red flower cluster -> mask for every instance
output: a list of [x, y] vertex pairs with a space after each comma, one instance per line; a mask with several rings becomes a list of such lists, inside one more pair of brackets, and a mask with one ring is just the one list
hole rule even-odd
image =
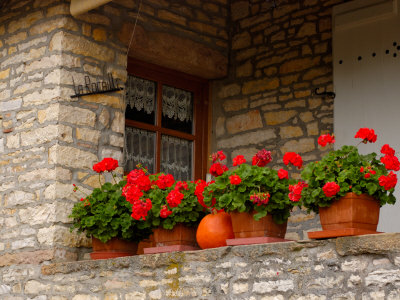
[[182, 193], [178, 190], [174, 189], [175, 190], [170, 191], [166, 198], [168, 204], [171, 208], [176, 207], [179, 205], [184, 197], [184, 194]]
[[130, 172], [127, 176], [127, 184], [132, 185], [137, 185], [140, 190], [144, 191], [148, 191], [151, 187], [151, 182], [149, 178], [142, 169], [135, 169]]
[[172, 186], [175, 182], [173, 175], [169, 174], [166, 175], [162, 174], [161, 174], [155, 182], [156, 185], [161, 189], [165, 189]]
[[219, 162], [217, 162], [212, 164], [209, 171], [212, 176], [217, 177], [221, 175], [226, 171], [229, 169], [224, 165]]
[[237, 166], [242, 164], [246, 162], [246, 160], [245, 160], [243, 155], [240, 155], [236, 156], [233, 160], [233, 166]]
[[250, 199], [251, 201], [258, 206], [263, 205], [269, 204], [268, 203], [270, 198], [270, 194], [268, 193], [260, 193], [256, 194], [256, 193], [252, 195], [251, 194]]
[[340, 190], [340, 186], [334, 182], [327, 182], [322, 188], [323, 191], [326, 197], [332, 197], [336, 195]]
[[380, 152], [383, 154], [390, 155], [390, 156], [394, 156], [395, 154], [395, 150], [392, 148], [387, 144], [386, 144], [384, 145], [383, 145]]
[[287, 179], [289, 178], [288, 171], [284, 170], [285, 169], [281, 169], [278, 171], [278, 175], [279, 179]]
[[372, 142], [370, 143], [375, 143], [377, 139], [377, 135], [376, 135], [374, 130], [373, 129], [365, 128], [360, 128], [354, 137], [357, 138], [361, 138], [363, 141], [363, 143]]
[[135, 219], [135, 220], [139, 220], [141, 219], [146, 220], [146, 215], [147, 217], [148, 212], [152, 207], [152, 203], [150, 199], [147, 199], [144, 201], [139, 200], [134, 202], [133, 204], [131, 217]]
[[134, 204], [135, 202], [140, 201], [140, 199], [143, 195], [143, 193], [139, 187], [136, 185], [128, 184], [124, 186], [122, 190], [122, 194], [126, 199], [129, 203]]
[[303, 188], [308, 187], [308, 186], [309, 185], [304, 182], [298, 182], [297, 184], [293, 185], [289, 185], [289, 199], [294, 202], [298, 202], [301, 198], [301, 195]]
[[389, 190], [395, 187], [397, 183], [397, 175], [391, 171], [387, 176], [385, 176], [383, 175], [379, 177], [379, 185], [384, 187], [385, 190]]
[[321, 135], [318, 139], [318, 144], [322, 146], [323, 147], [324, 147], [328, 144], [332, 144], [335, 143], [334, 135], [326, 134], [325, 135]]
[[222, 152], [224, 151], [218, 151], [217, 153], [213, 153], [211, 156], [212, 161], [214, 164], [217, 160], [220, 161], [224, 160], [226, 157], [226, 155]]
[[[195, 192], [194, 192], [197, 197], [199, 204], [205, 208], [209, 208], [208, 207], [204, 202], [204, 198], [203, 194], [205, 187], [215, 182], [216, 181], [207, 182], [201, 179], [200, 179], [195, 182], [196, 185]], [[212, 207], [215, 205], [216, 201], [215, 197], [214, 199], [213, 197], [211, 207]]]
[[104, 158], [102, 161], [93, 165], [93, 170], [98, 173], [107, 172], [105, 171], [110, 172], [114, 170], [118, 167], [118, 161], [112, 158]]
[[187, 182], [183, 181], [178, 181], [176, 184], [174, 189], [180, 191], [184, 190], [188, 190], [188, 186]]
[[259, 151], [258, 151], [252, 159], [252, 165], [257, 165], [255, 166], [263, 167], [267, 165], [272, 159], [271, 152], [264, 149], [263, 149]]
[[301, 168], [303, 164], [302, 157], [298, 154], [294, 152], [286, 152], [283, 157], [283, 161], [285, 165], [288, 165], [290, 163], [294, 166], [298, 167], [299, 170]]
[[232, 175], [228, 178], [230, 179], [230, 183], [233, 185], [237, 185], [241, 183], [241, 179], [239, 175]]
[[386, 143], [383, 147], [382, 145], [381, 152], [383, 154], [385, 154], [385, 156], [381, 157], [380, 161], [384, 164], [386, 169], [389, 170], [399, 171], [400, 169], [400, 163], [398, 159], [395, 155], [395, 150], [392, 148], [387, 144]]
[[160, 211], [160, 217], [162, 218], [166, 218], [173, 213], [171, 212], [173, 211], [168, 210], [167, 206], [165, 205], [163, 205], [161, 210]]

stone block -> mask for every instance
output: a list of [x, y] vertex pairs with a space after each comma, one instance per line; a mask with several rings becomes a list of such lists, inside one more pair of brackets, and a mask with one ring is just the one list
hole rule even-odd
[[125, 300], [144, 300], [146, 299], [146, 295], [144, 293], [136, 291], [135, 291], [125, 294]]
[[22, 205], [34, 202], [36, 199], [36, 195], [33, 193], [26, 192], [22, 191], [14, 191], [9, 194], [5, 196], [5, 200], [6, 206], [13, 207], [13, 206]]
[[52, 204], [44, 204], [33, 207], [31, 207], [24, 209], [20, 209], [18, 213], [20, 218], [21, 222], [25, 224], [34, 225], [49, 223], [51, 223], [56, 221], [56, 208], [54, 203]]
[[16, 240], [11, 243], [11, 249], [14, 250], [26, 248], [31, 248], [35, 247], [35, 238], [31, 237], [32, 238], [27, 238], [23, 240]]
[[93, 164], [99, 160], [96, 155], [92, 153], [79, 149], [73, 147], [67, 146], [53, 145], [49, 150], [49, 164], [59, 164], [68, 167], [82, 169], [92, 169]]
[[96, 119], [96, 114], [90, 110], [77, 107], [68, 106], [60, 105], [59, 111], [60, 109], [59, 121], [73, 124], [78, 125], [89, 126], [94, 127]]
[[235, 294], [240, 294], [248, 292], [249, 289], [248, 284], [249, 283], [234, 283], [232, 286], [232, 293]]
[[14, 135], [9, 135], [7, 136], [7, 140], [6, 144], [7, 148], [11, 149], [14, 148], [19, 148], [20, 146], [20, 135], [19, 133]]
[[123, 103], [122, 95], [113, 96], [109, 95], [99, 94], [95, 94], [97, 95], [91, 95], [83, 96], [82, 99], [87, 102], [100, 104], [111, 107], [119, 109], [122, 109], [124, 104]]
[[240, 93], [241, 89], [240, 85], [236, 84], [231, 84], [223, 86], [219, 89], [218, 93], [218, 97], [221, 98], [225, 98], [238, 95]]
[[243, 114], [234, 116], [226, 120], [226, 126], [228, 133], [233, 134], [254, 129], [261, 128], [263, 126], [260, 113], [258, 110], [248, 111], [250, 112]]
[[289, 151], [301, 153], [304, 153], [312, 151], [315, 149], [315, 143], [314, 139], [310, 138], [303, 138], [299, 140], [287, 141], [281, 148], [282, 153], [289, 152]]
[[0, 71], [0, 80], [3, 80], [8, 78], [10, 73], [10, 68]]
[[285, 127], [281, 127], [280, 130], [280, 134], [281, 138], [285, 139], [287, 138], [291, 138], [303, 136], [303, 132], [301, 128], [299, 127], [291, 126], [287, 126]]
[[245, 31], [244, 32], [237, 34], [234, 37], [233, 35], [232, 44], [232, 49], [235, 50], [246, 48], [250, 46], [251, 44], [251, 37], [249, 33], [250, 32]]
[[37, 21], [43, 19], [43, 15], [42, 11], [36, 11], [16, 20], [10, 22], [8, 26], [8, 33], [13, 33], [21, 29], [29, 28]]
[[264, 130], [260, 130], [243, 134], [238, 134], [233, 137], [226, 139], [221, 139], [217, 141], [217, 149], [231, 148], [235, 148], [239, 146], [257, 145], [257, 144], [266, 142], [267, 141], [276, 138], [276, 135], [273, 129], [268, 129]]
[[285, 74], [297, 72], [312, 68], [320, 63], [320, 57], [315, 57], [311, 58], [307, 57], [309, 58], [302, 58], [290, 60], [283, 63], [280, 67], [280, 72], [281, 74]]
[[76, 128], [76, 135], [77, 139], [83, 140], [87, 142], [93, 143], [97, 145], [99, 141], [100, 135], [100, 131], [86, 128]]
[[304, 37], [308, 37], [316, 34], [316, 24], [312, 22], [305, 22], [300, 28], [297, 34], [297, 37], [301, 38]]
[[288, 111], [269, 112], [265, 113], [264, 116], [267, 125], [276, 125], [281, 124], [286, 122], [298, 114], [297, 113], [295, 110], [286, 110]]
[[120, 148], [124, 147], [125, 140], [124, 139], [122, 136], [110, 135], [109, 138], [110, 145], [113, 146], [120, 147]]
[[91, 57], [102, 61], [111, 62], [114, 60], [114, 54], [113, 50], [104, 46], [99, 45], [90, 41], [81, 36], [75, 35], [65, 32], [57, 32], [51, 39], [49, 47], [50, 51], [66, 51], [71, 52], [75, 54], [80, 55]]
[[125, 130], [125, 119], [123, 113], [119, 112], [115, 112], [111, 127], [112, 130], [117, 133], [121, 133], [123, 134]]
[[262, 78], [264, 79], [255, 80], [246, 82], [243, 84], [242, 93], [246, 95], [247, 94], [261, 92], [277, 89], [279, 86], [279, 79], [275, 78], [274, 79], [266, 78]]
[[249, 14], [249, 7], [250, 5], [248, 1], [239, 1], [231, 4], [231, 19], [234, 21], [247, 17]]
[[279, 280], [275, 281], [269, 281], [255, 282], [253, 285], [253, 292], [259, 294], [263, 294], [277, 291], [284, 292], [295, 289], [294, 288], [294, 284], [292, 280]]
[[224, 117], [218, 117], [216, 123], [215, 128], [216, 136], [219, 137], [225, 134], [225, 124], [226, 118]]

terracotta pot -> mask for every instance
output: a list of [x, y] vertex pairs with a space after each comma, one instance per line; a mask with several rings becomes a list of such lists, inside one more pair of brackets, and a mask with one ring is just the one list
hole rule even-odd
[[372, 197], [365, 194], [357, 195], [353, 193], [349, 193], [336, 201], [334, 201], [330, 207], [319, 208], [320, 220], [323, 230], [334, 230], [348, 228], [352, 228], [363, 229], [372, 231], [376, 231], [379, 219], [380, 205], [379, 201]]
[[236, 239], [237, 238], [262, 237], [273, 237], [284, 238], [286, 232], [287, 226], [287, 222], [281, 224], [277, 224], [272, 220], [272, 215], [268, 215], [262, 218], [258, 221], [254, 220], [253, 215], [258, 213], [254, 211], [249, 213], [245, 212], [230, 212], [234, 234]]
[[155, 247], [159, 247], [177, 245], [181, 245], [196, 246], [196, 227], [188, 227], [181, 223], [174, 226], [173, 230], [168, 230], [160, 227], [153, 230], [154, 239]]
[[138, 246], [138, 242], [132, 242], [116, 238], [112, 238], [112, 239], [105, 243], [101, 242], [99, 239], [92, 237], [92, 245], [93, 251], [90, 255], [91, 259], [95, 260], [98, 259], [104, 259], [135, 255], [137, 251]]
[[139, 255], [144, 254], [144, 248], [156, 247], [155, 246], [154, 236], [153, 234], [147, 239], [143, 240], [139, 242], [138, 247], [137, 254]]

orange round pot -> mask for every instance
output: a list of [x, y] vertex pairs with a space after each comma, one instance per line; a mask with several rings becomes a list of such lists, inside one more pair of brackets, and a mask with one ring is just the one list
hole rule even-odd
[[105, 243], [101, 242], [99, 239], [92, 237], [92, 245], [93, 251], [90, 255], [91, 259], [95, 260], [100, 259], [106, 259], [120, 257], [136, 255], [138, 244], [137, 242], [132, 242], [116, 238], [112, 238], [112, 239]]
[[320, 220], [323, 230], [335, 230], [349, 228], [366, 229], [364, 230], [376, 231], [379, 220], [380, 205], [378, 200], [368, 195], [364, 194], [358, 195], [353, 193], [349, 193], [334, 202], [330, 207], [323, 207], [319, 208]]
[[181, 223], [177, 224], [172, 230], [165, 229], [161, 227], [157, 228], [153, 230], [154, 241], [155, 247], [161, 247], [166, 246], [179, 245], [196, 246], [196, 227], [188, 227]]
[[207, 215], [201, 220], [197, 229], [196, 236], [197, 242], [201, 249], [213, 248], [227, 246], [226, 239], [233, 239], [234, 237], [231, 218], [229, 214], [225, 212], [219, 212], [217, 213], [212, 213]]
[[254, 211], [252, 212], [230, 212], [231, 217], [232, 221], [232, 225], [235, 238], [263, 237], [271, 237], [284, 238], [286, 233], [287, 226], [287, 222], [280, 224], [276, 224], [273, 220], [272, 215], [268, 215], [262, 218], [258, 221], [254, 220], [253, 215], [258, 213]]

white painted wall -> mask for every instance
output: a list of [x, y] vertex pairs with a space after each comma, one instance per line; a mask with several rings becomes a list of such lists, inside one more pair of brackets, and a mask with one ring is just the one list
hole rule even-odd
[[[373, 128], [379, 137], [375, 144], [361, 145], [359, 147], [361, 153], [379, 152], [382, 145], [387, 143], [400, 153], [400, 52], [397, 48], [400, 44], [400, 33], [399, 0], [358, 0], [335, 7], [333, 13], [333, 52], [334, 88], [336, 95], [334, 102], [334, 131], [336, 138], [336, 147], [340, 147], [345, 144], [350, 145], [355, 145], [360, 141], [353, 138], [359, 128], [364, 127]], [[400, 232], [400, 187], [398, 183], [395, 196], [398, 202], [395, 206], [387, 205], [382, 208], [378, 230], [386, 232]], [[386, 55], [386, 50], [390, 51]]]

